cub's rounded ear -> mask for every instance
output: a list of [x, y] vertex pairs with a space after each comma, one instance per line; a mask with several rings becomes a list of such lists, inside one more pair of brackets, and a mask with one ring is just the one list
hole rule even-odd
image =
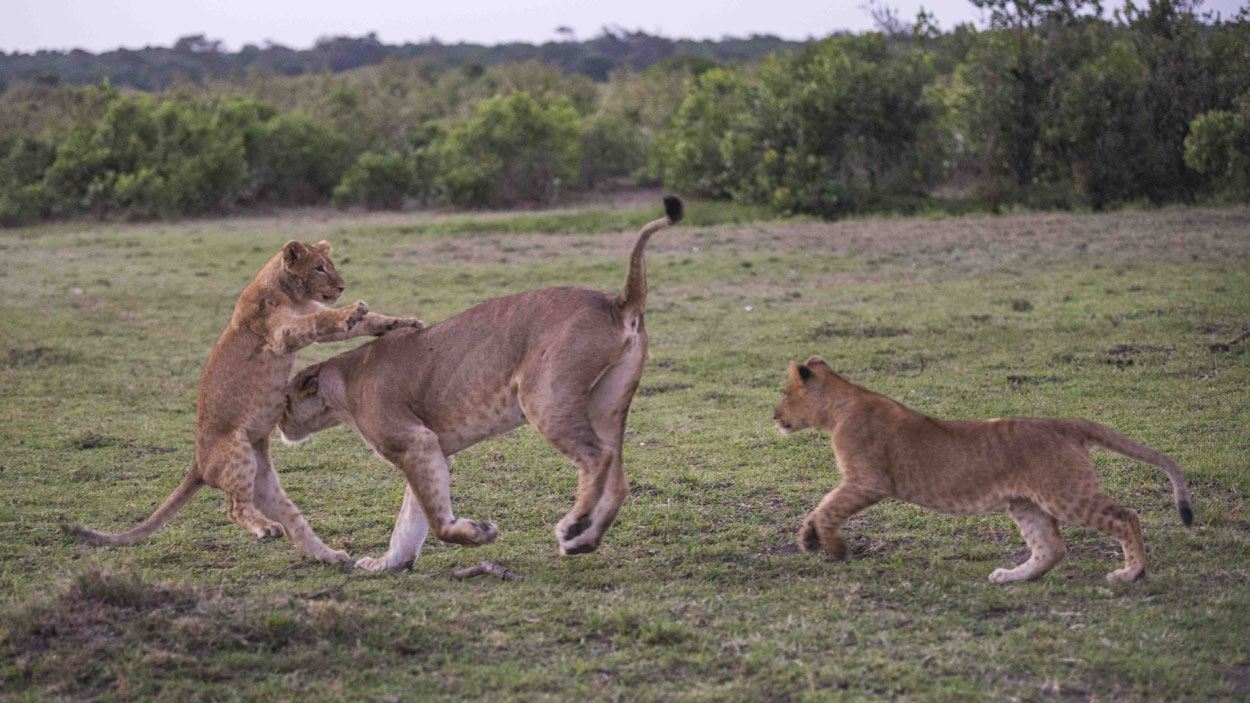
[[317, 393], [319, 386], [317, 368], [303, 370], [296, 378], [293, 383], [297, 397], [307, 397]]
[[802, 382], [811, 378], [812, 374], [811, 369], [806, 366], [791, 361], [788, 368], [790, 378], [796, 382]]
[[816, 369], [828, 370], [832, 370], [830, 366], [820, 357], [816, 356], [812, 356], [803, 364], [809, 367]]
[[329, 256], [332, 249], [331, 243], [327, 240], [323, 239], [308, 246], [312, 249], [324, 255]]
[[290, 267], [294, 265], [300, 260], [307, 255], [308, 249], [303, 243], [292, 239], [283, 246], [283, 261], [285, 266]]

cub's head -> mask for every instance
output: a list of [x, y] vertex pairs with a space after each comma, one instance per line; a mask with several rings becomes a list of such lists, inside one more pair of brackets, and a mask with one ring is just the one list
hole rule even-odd
[[[335, 426], [340, 422], [336, 412], [324, 398], [322, 384], [322, 364], [315, 364], [304, 369], [297, 373], [288, 386], [286, 404], [279, 426], [283, 439], [290, 443], [300, 442], [313, 433]], [[326, 379], [328, 384], [333, 383], [334, 379]]]
[[783, 396], [774, 413], [774, 420], [782, 434], [788, 434], [815, 426], [825, 425], [833, 393], [827, 382], [828, 378], [836, 375], [820, 357], [812, 357], [802, 364], [791, 362], [788, 369], [789, 377]]
[[328, 241], [322, 240], [312, 244], [306, 244], [293, 240], [284, 245], [281, 255], [283, 280], [288, 290], [305, 299], [329, 305], [337, 301], [345, 288], [344, 280], [337, 272], [333, 263], [330, 259], [331, 246]]

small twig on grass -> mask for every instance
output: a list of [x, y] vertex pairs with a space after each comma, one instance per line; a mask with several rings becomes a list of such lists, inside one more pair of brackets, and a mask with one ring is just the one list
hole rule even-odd
[[1226, 343], [1217, 343], [1210, 345], [1210, 352], [1230, 351], [1231, 347], [1249, 338], [1250, 338], [1250, 330], [1247, 330], [1234, 339]]
[[512, 581], [521, 578], [517, 573], [501, 565], [488, 561], [482, 561], [477, 564], [452, 571], [452, 577], [460, 579], [469, 578], [485, 574], [491, 575], [505, 581]]

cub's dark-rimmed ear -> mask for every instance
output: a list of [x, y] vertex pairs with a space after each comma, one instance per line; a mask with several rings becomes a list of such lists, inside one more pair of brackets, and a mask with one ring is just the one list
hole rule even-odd
[[284, 245], [283, 250], [283, 262], [287, 267], [291, 267], [308, 254], [308, 248], [303, 243], [296, 240], [291, 240]]
[[790, 361], [788, 369], [789, 375], [792, 380], [797, 383], [801, 383], [809, 380], [812, 376], [811, 369], [804, 365], [794, 361]]
[[333, 247], [329, 241], [322, 239], [308, 246], [310, 248], [326, 256], [330, 255]]

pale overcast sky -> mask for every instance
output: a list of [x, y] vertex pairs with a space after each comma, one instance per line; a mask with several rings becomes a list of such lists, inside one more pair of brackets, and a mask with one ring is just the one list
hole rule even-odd
[[[225, 42], [229, 49], [270, 40], [296, 48], [309, 47], [319, 36], [376, 32], [384, 42], [422, 41], [436, 35], [443, 42], [466, 41], [489, 44], [512, 40], [540, 42], [556, 38], [555, 27], [569, 25], [579, 39], [592, 37], [608, 24], [676, 37], [714, 38], [762, 33], [797, 39], [826, 35], [835, 30], [864, 30], [873, 24], [861, 0], [638, 0], [606, 2], [567, 0], [335, 0], [33, 0], [0, 0], [0, 52], [77, 48], [99, 51], [125, 46], [170, 45], [180, 36], [202, 33]], [[907, 20], [915, 16], [916, 9], [922, 5], [935, 14], [944, 29], [963, 21], [981, 22], [979, 12], [966, 0], [885, 0]], [[1245, 0], [1206, 0], [1205, 9], [1233, 15]], [[1106, 7], [1119, 7], [1120, 0], [1105, 0]]]

